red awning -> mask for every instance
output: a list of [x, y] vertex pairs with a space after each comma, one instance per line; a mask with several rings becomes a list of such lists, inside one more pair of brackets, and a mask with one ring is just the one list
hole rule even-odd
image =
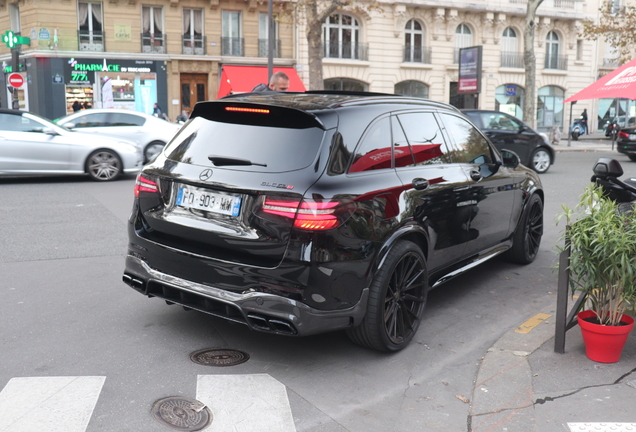
[[[217, 97], [218, 99], [231, 93], [242, 93], [251, 92], [254, 87], [259, 84], [268, 82], [268, 68], [261, 66], [245, 66], [224, 65], [222, 68], [221, 80]], [[273, 72], [275, 73], [280, 71], [285, 73], [290, 79], [289, 91], [295, 91], [304, 92], [306, 89], [296, 71], [293, 67], [274, 67]]]
[[636, 59], [635, 59], [599, 79], [595, 82], [564, 101], [564, 103], [589, 99], [620, 98], [636, 100]]

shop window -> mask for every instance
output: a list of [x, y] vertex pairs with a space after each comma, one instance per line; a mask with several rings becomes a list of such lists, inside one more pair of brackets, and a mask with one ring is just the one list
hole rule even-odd
[[[258, 52], [258, 57], [268, 57], [269, 28], [269, 21], [267, 13], [259, 13], [259, 29]], [[274, 17], [273, 21], [274, 39], [274, 57], [280, 57], [279, 50], [280, 45], [280, 41], [278, 38], [278, 27], [276, 21], [276, 17]]]
[[368, 91], [368, 85], [364, 82], [353, 79], [347, 78], [332, 78], [324, 80], [324, 86], [325, 90], [345, 91], [360, 92], [364, 92]]
[[360, 25], [358, 21], [355, 17], [344, 14], [332, 14], [326, 21], [323, 26], [325, 58], [337, 58], [346, 59], [367, 60], [367, 46], [360, 43]]
[[166, 53], [165, 46], [165, 35], [163, 31], [164, 27], [163, 20], [163, 8], [159, 6], [142, 6], [142, 52], [147, 53]]
[[513, 116], [519, 119], [523, 119], [523, 107], [525, 95], [525, 89], [515, 84], [506, 84], [496, 88], [495, 95], [495, 110], [503, 112]]
[[103, 15], [102, 10], [102, 4], [94, 2], [78, 2], [78, 22], [79, 28], [78, 32], [79, 48], [80, 51], [104, 51]]
[[183, 54], [188, 54], [205, 55], [205, 38], [203, 28], [203, 9], [193, 9], [183, 8], [183, 36], [182, 38]]
[[222, 27], [221, 50], [221, 55], [234, 56], [244, 56], [244, 45], [242, 36], [241, 21], [241, 13], [237, 11], [222, 11]]
[[411, 80], [407, 80], [395, 84], [394, 89], [394, 93], [406, 96], [411, 96], [415, 97], [428, 98], [429, 96], [429, 86], [426, 84], [419, 81]]
[[548, 130], [553, 126], [563, 126], [563, 102], [565, 93], [563, 89], [555, 86], [546, 86], [538, 89], [537, 114], [537, 126], [539, 129]]

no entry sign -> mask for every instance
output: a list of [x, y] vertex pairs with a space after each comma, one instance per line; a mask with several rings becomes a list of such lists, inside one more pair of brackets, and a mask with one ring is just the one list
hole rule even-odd
[[9, 83], [12, 87], [17, 88], [21, 88], [24, 83], [24, 79], [20, 74], [16, 73], [13, 73], [9, 75], [8, 80]]

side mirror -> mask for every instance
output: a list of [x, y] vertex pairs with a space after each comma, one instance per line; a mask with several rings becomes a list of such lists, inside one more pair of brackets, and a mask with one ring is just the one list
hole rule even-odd
[[76, 127], [75, 123], [71, 122], [66, 123], [60, 124], [64, 127], [68, 129], [72, 129]]
[[518, 155], [514, 152], [509, 150], [503, 149], [501, 152], [503, 163], [504, 166], [510, 168], [516, 168], [520, 163], [520, 159]]
[[48, 135], [55, 136], [59, 135], [53, 128], [49, 128], [47, 127], [42, 129], [42, 132]]

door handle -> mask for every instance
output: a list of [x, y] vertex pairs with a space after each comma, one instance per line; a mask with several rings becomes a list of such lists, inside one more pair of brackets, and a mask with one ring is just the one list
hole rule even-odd
[[426, 190], [430, 185], [430, 184], [427, 179], [420, 178], [416, 178], [412, 180], [412, 182], [414, 189], [419, 190]]
[[483, 177], [479, 170], [473, 169], [471, 169], [470, 174], [471, 179], [477, 182], [478, 181], [480, 181]]

